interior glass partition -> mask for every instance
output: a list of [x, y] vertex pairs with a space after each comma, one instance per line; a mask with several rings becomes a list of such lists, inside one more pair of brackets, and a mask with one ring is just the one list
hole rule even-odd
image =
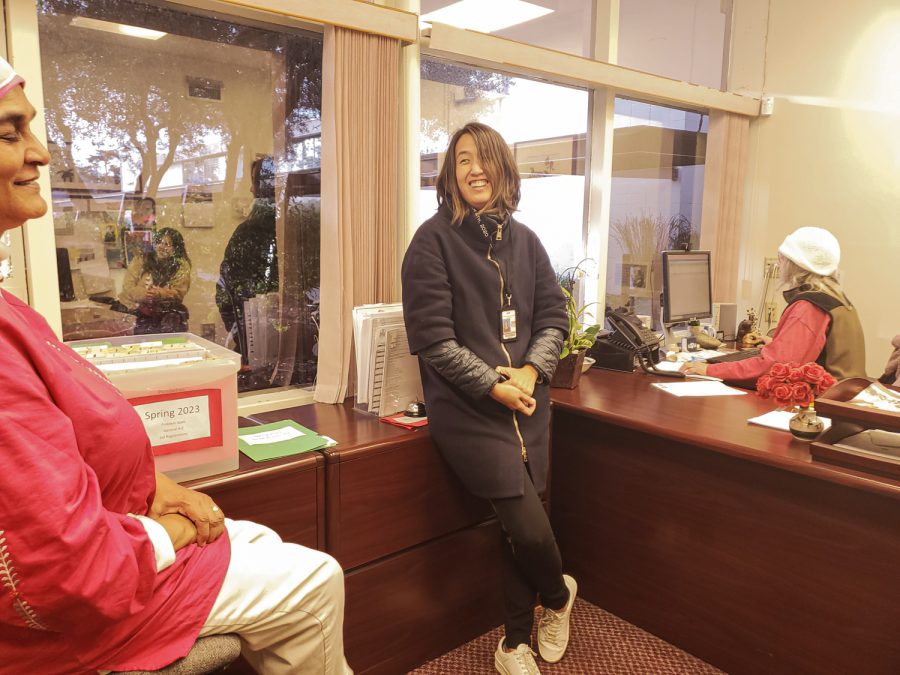
[[609, 244], [606, 275], [606, 305], [612, 307], [627, 307], [657, 327], [659, 320], [661, 281], [661, 251], [695, 249], [699, 245], [708, 120], [708, 114], [621, 98], [615, 100], [612, 181], [610, 204]]
[[64, 339], [99, 338], [113, 335], [189, 331], [242, 353], [239, 389], [244, 391], [313, 384], [316, 373], [318, 328], [321, 99], [322, 36], [275, 26], [244, 23], [160, 4], [124, 1], [39, 0], [38, 11], [56, 246], [66, 264], [59, 265], [60, 286], [70, 287], [61, 305]]

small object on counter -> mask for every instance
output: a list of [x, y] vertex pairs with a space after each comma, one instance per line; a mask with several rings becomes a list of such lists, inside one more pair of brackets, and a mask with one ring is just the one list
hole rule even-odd
[[754, 308], [750, 307], [747, 312], [748, 316], [739, 323], [736, 335], [736, 342], [739, 344], [743, 344], [743, 340], [746, 335], [752, 333], [756, 330], [757, 318]]
[[744, 335], [741, 340], [740, 344], [742, 348], [754, 348], [764, 343], [760, 334], [755, 330]]
[[723, 344], [722, 342], [716, 338], [709, 335], [703, 332], [700, 332], [696, 335], [697, 343], [701, 349], [716, 349]]
[[406, 415], [410, 417], [426, 417], [426, 412], [425, 403], [420, 401], [416, 401], [410, 403], [405, 410]]

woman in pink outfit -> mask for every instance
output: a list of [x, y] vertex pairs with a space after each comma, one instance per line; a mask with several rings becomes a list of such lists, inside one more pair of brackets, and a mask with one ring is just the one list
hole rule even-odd
[[[274, 532], [254, 523], [229, 521], [208, 496], [184, 488], [155, 471], [150, 445], [137, 413], [105, 376], [58, 340], [42, 317], [14, 296], [0, 290], [0, 655], [0, 673], [84, 673], [105, 670], [158, 669], [186, 654], [198, 636], [233, 632], [241, 637], [245, 659], [261, 673], [349, 673], [342, 651], [343, 575], [337, 563], [326, 554], [282, 542]], [[49, 154], [29, 129], [36, 112], [25, 96], [23, 80], [0, 58], [0, 234], [44, 214], [47, 208], [38, 188], [39, 170], [49, 162]], [[0, 260], [9, 254], [0, 248]]]

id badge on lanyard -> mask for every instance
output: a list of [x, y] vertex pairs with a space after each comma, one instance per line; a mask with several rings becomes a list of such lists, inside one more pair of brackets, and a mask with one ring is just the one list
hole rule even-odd
[[510, 304], [508, 304], [500, 309], [500, 340], [503, 342], [511, 342], [517, 340], [517, 311], [515, 307]]

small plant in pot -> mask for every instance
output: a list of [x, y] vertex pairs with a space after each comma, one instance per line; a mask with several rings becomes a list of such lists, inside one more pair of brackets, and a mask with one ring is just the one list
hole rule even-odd
[[557, 369], [551, 382], [550, 386], [560, 388], [574, 388], [578, 385], [582, 372], [582, 366], [587, 351], [594, 343], [601, 326], [597, 324], [585, 325], [584, 320], [585, 311], [591, 305], [585, 305], [579, 308], [572, 293], [561, 283], [561, 288], [565, 296], [568, 321], [568, 334], [565, 340]]

